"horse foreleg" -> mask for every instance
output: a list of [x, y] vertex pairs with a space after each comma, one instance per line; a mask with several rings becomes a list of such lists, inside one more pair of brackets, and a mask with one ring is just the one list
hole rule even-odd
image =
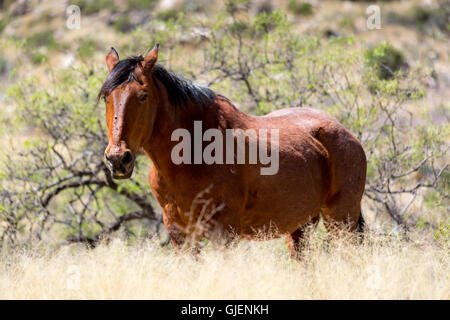
[[163, 209], [163, 221], [167, 232], [170, 238], [172, 246], [176, 252], [186, 251], [190, 250], [194, 252], [194, 253], [198, 253], [199, 251], [198, 241], [199, 239], [198, 235], [189, 233], [189, 231], [185, 224], [179, 219], [177, 219], [177, 213], [175, 205], [167, 204]]
[[200, 249], [199, 240], [200, 237], [194, 234], [186, 234], [180, 227], [175, 224], [171, 224], [166, 226], [172, 245], [176, 252], [190, 252], [196, 254], [200, 253]]
[[301, 253], [304, 246], [304, 242], [306, 233], [309, 228], [314, 228], [316, 227], [318, 222], [319, 222], [319, 216], [318, 216], [314, 218], [308, 223], [302, 227], [298, 228], [297, 230], [290, 234], [287, 234], [286, 238], [289, 251], [293, 259], [299, 260], [300, 258]]

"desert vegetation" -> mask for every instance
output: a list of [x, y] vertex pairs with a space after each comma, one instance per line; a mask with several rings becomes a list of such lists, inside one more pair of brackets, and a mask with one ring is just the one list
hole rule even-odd
[[[355, 298], [450, 299], [449, 268], [450, 225], [449, 206], [450, 77], [449, 50], [449, 5], [444, 1], [380, 1], [383, 29], [367, 30], [365, 1], [180, 1], [82, 1], [0, 1], [0, 123], [1, 146], [0, 159], [0, 298]], [[200, 258], [173, 253], [162, 223], [161, 212], [148, 186], [147, 175], [151, 165], [144, 155], [138, 156], [135, 173], [130, 181], [113, 180], [102, 158], [107, 142], [103, 101], [97, 101], [97, 94], [107, 74], [103, 58], [113, 44], [122, 56], [142, 54], [156, 42], [160, 43], [160, 61], [167, 68], [208, 86], [231, 99], [244, 111], [257, 115], [292, 106], [322, 109], [336, 117], [361, 141], [368, 159], [367, 180], [362, 209], [369, 229], [363, 244], [355, 244], [347, 235], [328, 241], [324, 228], [312, 232], [300, 264], [289, 259], [284, 241], [244, 242], [229, 250], [213, 250], [206, 239]], [[81, 9], [80, 29], [68, 29], [66, 9], [72, 3]], [[82, 278], [80, 289], [67, 290], [67, 271], [72, 265]], [[232, 280], [241, 277], [238, 285]]]

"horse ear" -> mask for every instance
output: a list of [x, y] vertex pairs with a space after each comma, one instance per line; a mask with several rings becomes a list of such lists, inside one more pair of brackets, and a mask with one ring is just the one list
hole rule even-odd
[[111, 49], [107, 55], [106, 56], [106, 63], [109, 73], [119, 61], [119, 56], [116, 50], [112, 47], [111, 48]]
[[147, 53], [144, 59], [144, 66], [145, 70], [149, 71], [152, 70], [152, 69], [157, 61], [158, 57], [159, 43], [156, 43], [155, 47]]

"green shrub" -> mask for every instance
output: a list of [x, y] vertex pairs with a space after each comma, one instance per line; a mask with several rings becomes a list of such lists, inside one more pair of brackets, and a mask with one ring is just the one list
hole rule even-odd
[[160, 11], [156, 14], [156, 18], [163, 21], [167, 21], [171, 19], [176, 19], [179, 11], [175, 9], [167, 9], [169, 10], [164, 10]]
[[339, 21], [339, 25], [341, 28], [345, 28], [348, 27], [354, 29], [355, 27], [355, 25], [353, 19], [349, 17], [344, 17]]
[[133, 28], [133, 24], [130, 19], [128, 15], [124, 14], [122, 15], [119, 16], [119, 17], [113, 24], [114, 29], [119, 32], [128, 32], [132, 30]]
[[47, 61], [47, 55], [41, 52], [37, 51], [32, 51], [31, 54], [30, 58], [32, 63], [36, 65], [42, 64], [43, 63]]
[[107, 9], [114, 11], [116, 10], [116, 6], [114, 1], [112, 0], [77, 0], [72, 3], [73, 4], [79, 6], [81, 11], [81, 14], [87, 14], [89, 15], [98, 13], [100, 10]]
[[306, 2], [299, 2], [296, 0], [290, 0], [288, 4], [288, 10], [297, 15], [309, 15], [313, 14], [313, 8], [311, 4]]
[[387, 22], [392, 23], [399, 24], [417, 28], [421, 32], [437, 38], [446, 39], [443, 33], [450, 32], [449, 24], [450, 8], [450, 3], [444, 3], [444, 1], [436, 8], [430, 6], [414, 5], [404, 12], [388, 12], [387, 17]]
[[96, 41], [91, 38], [84, 38], [80, 39], [80, 45], [78, 49], [78, 54], [83, 58], [87, 58], [91, 57], [96, 51], [97, 47]]
[[149, 10], [154, 9], [157, 3], [157, 0], [130, 0], [126, 2], [128, 10]]
[[52, 30], [44, 30], [35, 33], [26, 39], [25, 46], [30, 49], [35, 48], [44, 47], [50, 50], [58, 49], [60, 47], [58, 43], [55, 41]]
[[366, 50], [365, 55], [365, 64], [367, 68], [374, 70], [376, 74], [380, 80], [385, 80], [392, 79], [397, 71], [405, 64], [405, 59], [403, 53], [399, 50], [393, 47], [389, 42], [383, 42], [375, 47]]
[[435, 232], [435, 239], [442, 243], [445, 246], [450, 246], [450, 219], [446, 221], [448, 222], [442, 222], [442, 221], [438, 223], [437, 228]]
[[2, 56], [0, 56], [0, 75], [7, 72], [9, 68], [9, 63], [7, 59]]
[[0, 35], [1, 35], [3, 31], [6, 27], [8, 23], [8, 19], [4, 17], [1, 19], [0, 20]]
[[[18, 112], [9, 120], [15, 124], [7, 126], [6, 130], [17, 130], [17, 128], [31, 128], [40, 133], [29, 137], [21, 149], [29, 152], [14, 152], [17, 162], [8, 162], [1, 168], [0, 191], [0, 233], [5, 230], [2, 225], [5, 220], [14, 230], [14, 236], [9, 239], [13, 243], [22, 243], [21, 234], [35, 236], [42, 233], [55, 235], [61, 240], [83, 242], [92, 245], [110, 232], [110, 227], [115, 221], [121, 225], [136, 219], [147, 221], [157, 221], [152, 210], [152, 198], [147, 183], [148, 162], [142, 157], [137, 158], [136, 171], [131, 180], [120, 183], [113, 181], [103, 161], [103, 154], [107, 142], [103, 103], [96, 104], [96, 95], [105, 75], [104, 71], [97, 72], [81, 63], [80, 68], [60, 70], [54, 73], [56, 85], [44, 85], [37, 76], [21, 81], [9, 87], [7, 97], [16, 104]], [[54, 217], [60, 216], [61, 220], [57, 221], [53, 219], [41, 221], [46, 212]], [[12, 178], [16, 185], [12, 188], [6, 177]], [[11, 173], [4, 176], [5, 171]], [[83, 223], [76, 217], [81, 217]], [[74, 79], [79, 80], [75, 85]], [[33, 220], [37, 223], [28, 223]]]

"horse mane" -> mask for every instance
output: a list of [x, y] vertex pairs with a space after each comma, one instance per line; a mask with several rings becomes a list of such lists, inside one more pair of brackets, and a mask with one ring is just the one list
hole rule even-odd
[[[216, 93], [208, 87], [197, 84], [181, 75], [167, 70], [161, 65], [157, 63], [153, 68], [152, 73], [152, 78], [160, 81], [167, 91], [169, 99], [174, 106], [181, 107], [186, 107], [190, 102], [201, 107], [206, 107], [214, 102], [216, 97]], [[142, 56], [132, 56], [119, 61], [110, 72], [99, 93], [97, 99], [98, 100], [102, 97], [109, 95], [114, 89], [135, 79], [134, 72], [136, 68], [144, 59]], [[158, 86], [156, 80], [154, 85]]]

